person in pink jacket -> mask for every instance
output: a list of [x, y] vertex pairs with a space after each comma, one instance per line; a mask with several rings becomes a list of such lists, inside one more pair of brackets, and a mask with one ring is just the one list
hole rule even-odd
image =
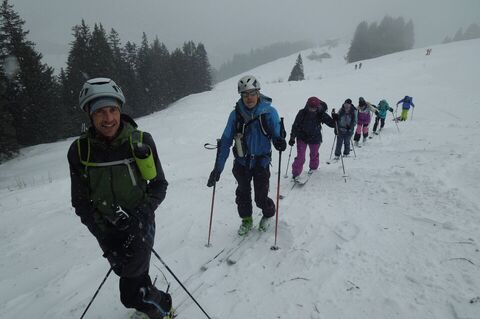
[[367, 139], [369, 131], [369, 125], [371, 121], [371, 113], [374, 112], [375, 114], [379, 114], [377, 108], [369, 102], [365, 101], [364, 97], [359, 97], [359, 103], [357, 109], [357, 125], [354, 137], [355, 146], [359, 146], [359, 141], [362, 134], [363, 134], [363, 142], [365, 143]]

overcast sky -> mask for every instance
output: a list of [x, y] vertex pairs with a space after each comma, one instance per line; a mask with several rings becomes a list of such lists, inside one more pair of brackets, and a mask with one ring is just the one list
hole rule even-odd
[[140, 44], [142, 32], [146, 32], [150, 41], [156, 36], [167, 45], [170, 51], [189, 40], [205, 44], [212, 65], [216, 67], [221, 63], [231, 58], [234, 53], [242, 53], [280, 41], [310, 40], [316, 44], [332, 38], [351, 39], [356, 26], [364, 20], [370, 23], [375, 21], [379, 22], [387, 14], [393, 17], [403, 16], [406, 20], [412, 19], [415, 27], [415, 47], [421, 47], [441, 42], [447, 35], [452, 36], [460, 26], [465, 28], [471, 23], [480, 23], [480, 0], [220, 0], [15, 0], [9, 0], [15, 9], [26, 22], [25, 28], [30, 31], [29, 39], [36, 43], [36, 49], [45, 55], [68, 52], [68, 44], [73, 40], [71, 27], [80, 23], [82, 18], [91, 26], [100, 21], [108, 32], [112, 28], [117, 30], [123, 43], [130, 41]]

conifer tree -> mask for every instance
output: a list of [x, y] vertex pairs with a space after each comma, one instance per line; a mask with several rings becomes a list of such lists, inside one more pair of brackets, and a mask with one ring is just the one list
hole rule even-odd
[[89, 27], [83, 19], [80, 25], [76, 25], [72, 28], [74, 40], [72, 41], [67, 61], [67, 65], [64, 79], [61, 81], [62, 89], [62, 98], [66, 113], [68, 114], [74, 124], [73, 127], [72, 135], [78, 135], [81, 131], [82, 123], [87, 124], [89, 119], [79, 107], [78, 102], [78, 95], [84, 82], [92, 77], [89, 73], [90, 62], [92, 58], [89, 47], [90, 47], [91, 32]]
[[[3, 71], [0, 74], [0, 140], [0, 163], [16, 154], [19, 148], [16, 135], [16, 131], [14, 125], [14, 120], [8, 108], [8, 98], [6, 95], [6, 89], [8, 80]], [[1, 59], [0, 61], [4, 62], [4, 59]]]
[[18, 62], [18, 71], [7, 80], [5, 92], [8, 99], [7, 108], [13, 117], [18, 143], [26, 146], [55, 140], [55, 116], [57, 112], [54, 98], [57, 94], [57, 88], [53, 76], [53, 69], [41, 62], [42, 55], [35, 51], [34, 44], [26, 38], [29, 32], [22, 29], [25, 23], [15, 11], [8, 0], [3, 0], [0, 9], [0, 31], [2, 43], [0, 45], [2, 54], [14, 57]]
[[207, 53], [205, 48], [203, 44], [199, 43], [196, 48], [194, 56], [194, 60], [195, 66], [193, 72], [197, 74], [197, 78], [196, 82], [194, 86], [193, 93], [197, 93], [205, 91], [208, 91], [212, 89], [212, 70], [209, 62]]
[[303, 61], [300, 53], [298, 56], [295, 64], [288, 79], [288, 81], [300, 81], [304, 80], [304, 76]]

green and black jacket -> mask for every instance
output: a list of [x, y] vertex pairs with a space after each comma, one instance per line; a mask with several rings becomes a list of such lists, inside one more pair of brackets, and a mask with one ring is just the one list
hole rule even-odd
[[[120, 206], [127, 211], [133, 211], [139, 208], [146, 209], [153, 213], [165, 197], [168, 184], [163, 171], [152, 136], [148, 133], [142, 132], [142, 143], [149, 145], [153, 154], [157, 172], [157, 176], [148, 182], [143, 179], [133, 157], [130, 139], [133, 133], [138, 132], [136, 123], [126, 115], [122, 114], [121, 123], [118, 134], [112, 141], [108, 142], [97, 136], [93, 127], [78, 139], [72, 143], [68, 152], [71, 182], [71, 201], [76, 213], [98, 240], [103, 249], [108, 245], [108, 235], [115, 235], [116, 230], [110, 222], [113, 212], [113, 207]], [[104, 166], [94, 166], [99, 163], [113, 163], [119, 164]]]

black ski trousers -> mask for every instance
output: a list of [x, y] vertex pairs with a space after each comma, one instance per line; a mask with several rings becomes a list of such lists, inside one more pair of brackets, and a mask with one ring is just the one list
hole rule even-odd
[[270, 172], [269, 167], [261, 167], [259, 164], [252, 168], [251, 168], [238, 164], [235, 160], [232, 172], [238, 183], [236, 191], [236, 201], [238, 213], [241, 218], [247, 217], [251, 217], [253, 212], [251, 193], [252, 188], [251, 185], [253, 179], [254, 193], [254, 199], [257, 207], [261, 209], [264, 217], [273, 217], [275, 214], [275, 205], [272, 199], [268, 197]]
[[380, 120], [380, 129], [384, 127], [385, 123], [385, 119], [384, 118], [380, 118], [378, 115], [375, 119], [375, 122], [373, 128], [373, 133], [374, 131], [375, 133], [378, 126]]
[[140, 311], [144, 312], [152, 309], [152, 306], [144, 301], [140, 289], [152, 286], [152, 282], [149, 274], [149, 269], [155, 233], [155, 222], [147, 226], [147, 231], [145, 235], [137, 234], [131, 243], [127, 248], [123, 247], [126, 238], [124, 234], [120, 233], [115, 236], [114, 239], [118, 253], [124, 256], [124, 262], [115, 264], [109, 259], [114, 271], [120, 278], [119, 282], [120, 298], [123, 305], [127, 308], [134, 308]]

